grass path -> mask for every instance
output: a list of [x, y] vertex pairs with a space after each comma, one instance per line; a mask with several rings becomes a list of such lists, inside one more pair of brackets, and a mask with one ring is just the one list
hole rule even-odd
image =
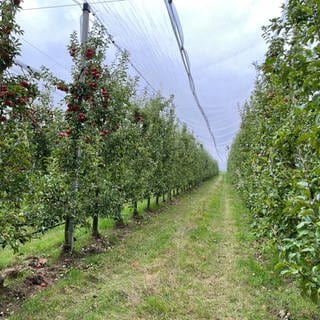
[[239, 244], [237, 241], [236, 236], [237, 228], [231, 212], [230, 203], [225, 184], [224, 185], [222, 199], [222, 211], [220, 216], [217, 220], [218, 223], [217, 227], [221, 235], [221, 240], [218, 247], [217, 245], [216, 258], [214, 265], [214, 270], [212, 275], [207, 283], [209, 284], [209, 289], [214, 300], [214, 305], [215, 315], [213, 319], [232, 319], [243, 318], [241, 315], [246, 308], [250, 308], [253, 302], [243, 289], [240, 282], [233, 276], [238, 272], [236, 262], [240, 255]]
[[9, 319], [89, 319], [115, 319], [119, 320], [132, 319], [188, 319], [192, 320], [205, 319], [226, 319], [230, 320], [251, 319], [319, 319], [316, 307], [302, 300], [291, 286], [283, 285], [266, 262], [261, 263], [255, 259], [255, 254], [244, 217], [245, 210], [227, 182], [225, 176], [220, 176], [217, 180], [207, 182], [191, 193], [181, 197], [175, 205], [169, 207], [158, 215], [146, 216], [141, 225], [135, 225], [119, 243], [106, 253], [92, 255], [83, 259], [78, 267], [71, 270], [65, 278], [26, 301], [20, 310]]

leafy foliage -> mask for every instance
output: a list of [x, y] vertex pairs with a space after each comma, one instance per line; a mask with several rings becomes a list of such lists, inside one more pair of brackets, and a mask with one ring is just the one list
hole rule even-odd
[[15, 57], [19, 51], [19, 42], [17, 36], [22, 33], [14, 18], [17, 11], [19, 9], [20, 1], [2, 1], [0, 4], [0, 13], [1, 17], [0, 26], [1, 31], [0, 40], [1, 45], [0, 54], [0, 144], [1, 151], [0, 156], [0, 221], [1, 225], [0, 234], [0, 243], [3, 247], [9, 245], [16, 249], [20, 242], [25, 242], [28, 238], [29, 221], [26, 217], [22, 199], [22, 195], [28, 188], [28, 174], [33, 168], [34, 151], [30, 143], [30, 139], [34, 132], [34, 128], [38, 125], [36, 117], [36, 110], [33, 105], [34, 101], [39, 94], [36, 83], [31, 75], [18, 76], [14, 76], [9, 73], [7, 69], [12, 65]]
[[0, 4], [0, 14], [1, 18], [0, 23], [0, 75], [8, 68], [12, 66], [14, 58], [19, 52], [20, 44], [19, 40], [17, 36], [18, 35], [23, 33], [15, 21], [15, 15], [17, 11], [20, 7], [21, 0], [3, 0]]
[[269, 47], [264, 63], [258, 67], [259, 73], [255, 90], [243, 110], [241, 129], [234, 142], [230, 154], [228, 168], [234, 182], [238, 187], [253, 215], [253, 225], [258, 235], [272, 239], [278, 246], [280, 254], [278, 267], [284, 275], [293, 275], [301, 281], [302, 292], [318, 303], [320, 291], [319, 255], [320, 251], [319, 215], [320, 211], [320, 120], [319, 105], [320, 101], [319, 90], [320, 66], [319, 62], [320, 48], [320, 9], [318, 1], [290, 0], [285, 11], [285, 20], [273, 19], [268, 27], [264, 28], [264, 36], [268, 43]]

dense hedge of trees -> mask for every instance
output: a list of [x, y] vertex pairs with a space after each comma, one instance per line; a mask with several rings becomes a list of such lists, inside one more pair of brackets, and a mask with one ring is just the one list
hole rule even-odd
[[[218, 165], [194, 138], [185, 126], [179, 126], [175, 116], [173, 98], [165, 99], [160, 95], [138, 98], [135, 93], [138, 80], [128, 77], [126, 53], [117, 57], [112, 65], [105, 65], [105, 57], [109, 42], [105, 36], [105, 30], [98, 24], [93, 26], [86, 44], [80, 44], [76, 33], [71, 36], [69, 50], [73, 63], [71, 83], [66, 83], [56, 78], [46, 69], [39, 75], [12, 76], [9, 71], [19, 50], [19, 41], [17, 37], [21, 32], [14, 19], [15, 14], [20, 7], [20, 1], [3, 0], [0, 4], [1, 54], [0, 86], [0, 245], [17, 249], [19, 244], [30, 239], [34, 233], [47, 230], [61, 223], [65, 223], [65, 251], [72, 251], [74, 228], [92, 221], [92, 235], [98, 236], [99, 217], [111, 216], [119, 225], [123, 223], [121, 211], [124, 206], [130, 204], [137, 216], [137, 202], [147, 198], [149, 206], [151, 197], [168, 197], [196, 186], [202, 181], [218, 174]], [[66, 112], [53, 107], [46, 92], [42, 92], [43, 84], [48, 88], [53, 87], [65, 93]]]
[[301, 288], [303, 293], [318, 302], [320, 289], [320, 113], [320, 13], [319, 0], [289, 0], [284, 12], [284, 21], [273, 19], [270, 25], [264, 29], [264, 35], [269, 45], [264, 63], [258, 66], [258, 77], [255, 89], [250, 99], [243, 108], [241, 130], [234, 141], [230, 154], [228, 168], [234, 182], [239, 189], [252, 213], [254, 229], [258, 235], [272, 239], [278, 247], [280, 254], [278, 267], [283, 275], [291, 274], [301, 280]]

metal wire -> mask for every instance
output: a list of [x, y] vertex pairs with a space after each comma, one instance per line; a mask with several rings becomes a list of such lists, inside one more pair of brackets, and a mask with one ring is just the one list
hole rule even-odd
[[58, 66], [67, 71], [69, 71], [67, 67], [66, 66], [62, 64], [54, 58], [46, 53], [46, 52], [43, 51], [33, 44], [27, 40], [23, 38], [21, 38], [22, 40], [23, 41], [32, 47], [37, 51], [43, 55], [45, 56], [52, 61]]
[[182, 32], [182, 28], [176, 11], [173, 5], [172, 0], [164, 0], [168, 13], [171, 23], [172, 27], [179, 49], [183, 64], [188, 78], [191, 91], [197, 106], [205, 122], [217, 153], [218, 157], [222, 160], [218, 148], [215, 137], [207, 116], [202, 106], [198, 97], [193, 77], [192, 75], [190, 61], [186, 50], [184, 47], [184, 37]]
[[[81, 4], [77, 1], [73, 1], [76, 3], [74, 4], [67, 4], [59, 5], [47, 6], [39, 7], [27, 8], [23, 8], [24, 11], [33, 10], [49, 9], [53, 9], [66, 7], [81, 6]], [[121, 2], [126, 1], [128, 0], [110, 0], [106, 1], [107, 0], [103, 1], [92, 2], [92, 4], [100, 4], [116, 2]]]
[[[108, 32], [106, 27], [103, 22], [100, 18], [95, 11], [92, 10], [92, 7], [90, 7], [91, 11], [93, 15], [98, 21], [101, 25], [105, 27], [105, 31], [109, 39], [113, 45], [119, 52], [124, 53], [126, 52], [126, 50], [116, 43], [112, 35]], [[136, 72], [145, 82], [148, 86], [154, 92], [152, 93], [156, 93], [159, 91], [155, 89], [142, 73], [133, 63], [129, 58], [128, 61], [128, 62], [130, 65]], [[88, 2], [89, 4], [91, 3], [89, 2]]]

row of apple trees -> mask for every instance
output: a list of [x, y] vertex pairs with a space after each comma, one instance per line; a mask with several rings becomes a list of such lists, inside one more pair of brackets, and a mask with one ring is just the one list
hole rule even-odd
[[[73, 251], [74, 227], [92, 222], [92, 235], [99, 236], [99, 217], [112, 217], [118, 225], [123, 223], [122, 208], [128, 204], [132, 206], [134, 215], [138, 215], [137, 202], [146, 199], [149, 207], [151, 198], [168, 197], [196, 186], [204, 180], [218, 174], [217, 164], [195, 139], [185, 126], [179, 126], [175, 116], [173, 99], [164, 99], [160, 94], [150, 97], [146, 95], [141, 98], [136, 96], [137, 80], [129, 77], [127, 69], [128, 54], [120, 54], [111, 65], [105, 65], [106, 50], [109, 44], [104, 28], [97, 24], [93, 26], [86, 44], [79, 43], [77, 33], [72, 34], [68, 49], [73, 62], [71, 83], [67, 83], [58, 79], [45, 69], [39, 74], [32, 73], [15, 76], [9, 72], [19, 51], [19, 28], [16, 24], [14, 17], [19, 7], [20, 1], [5, 0], [0, 3], [1, 17], [1, 43], [6, 44], [0, 47], [1, 60], [0, 79], [0, 240], [2, 247], [10, 246], [15, 249], [34, 235], [61, 224], [65, 225], [64, 250]], [[53, 107], [49, 97], [52, 89], [63, 91], [66, 111]]]
[[278, 267], [283, 275], [292, 275], [300, 280], [302, 292], [318, 302], [320, 289], [320, 80], [320, 10], [319, 1], [288, 0], [284, 20], [273, 19], [270, 25], [264, 29], [264, 34], [269, 46], [264, 63], [258, 67], [258, 77], [253, 95], [243, 108], [241, 129], [233, 144], [229, 159], [228, 168], [234, 182], [239, 189], [252, 213], [254, 228], [258, 236], [266, 237], [272, 239], [278, 247], [280, 253]]

